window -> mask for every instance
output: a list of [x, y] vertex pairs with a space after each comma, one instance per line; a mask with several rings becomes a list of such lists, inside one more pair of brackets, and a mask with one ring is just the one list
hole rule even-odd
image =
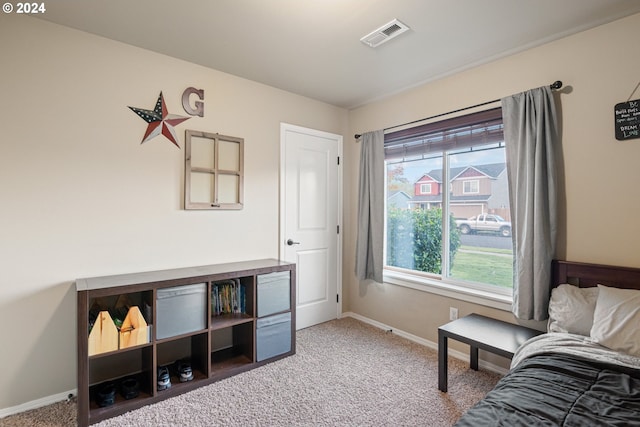
[[[386, 212], [385, 270], [396, 270], [413, 275], [417, 278], [431, 277], [449, 283], [505, 295], [511, 294], [512, 282], [512, 248], [506, 161], [502, 127], [501, 108], [481, 112], [427, 124], [385, 135], [385, 161], [387, 173], [387, 194], [400, 190], [412, 197], [404, 207], [398, 207], [388, 203]], [[426, 184], [415, 185], [426, 176], [433, 181], [429, 192], [424, 191]], [[417, 188], [421, 193], [415, 194]]]
[[421, 184], [420, 189], [421, 194], [430, 194], [432, 190], [431, 189], [431, 184]]
[[479, 181], [477, 180], [466, 180], [468, 181], [463, 181], [463, 193], [465, 194], [474, 193], [479, 193]]

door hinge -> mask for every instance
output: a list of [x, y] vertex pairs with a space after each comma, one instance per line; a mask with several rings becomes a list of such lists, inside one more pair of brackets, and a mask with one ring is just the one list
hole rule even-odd
[[337, 164], [340, 165], [340, 158], [338, 155], [337, 160]]
[[336, 302], [339, 303], [339, 294], [337, 294], [336, 297]]
[[340, 232], [340, 227], [341, 226], [337, 225], [337, 234], [341, 233]]

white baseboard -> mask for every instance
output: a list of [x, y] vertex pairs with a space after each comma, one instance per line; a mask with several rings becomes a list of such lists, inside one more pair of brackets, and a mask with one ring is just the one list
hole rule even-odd
[[68, 400], [70, 396], [77, 396], [77, 388], [69, 391], [60, 393], [54, 395], [48, 396], [12, 407], [0, 409], [0, 419], [4, 418], [8, 416], [31, 410], [59, 402]]
[[[425, 339], [407, 332], [403, 331], [353, 312], [344, 312], [341, 317], [351, 317], [358, 320], [383, 330], [392, 332], [392, 333], [419, 344], [437, 351], [438, 347], [437, 343]], [[492, 363], [481, 360], [479, 360], [478, 364], [480, 368], [503, 375], [505, 375], [508, 370]], [[469, 355], [459, 351], [449, 348], [448, 351], [448, 355], [460, 360], [467, 362], [469, 361]]]

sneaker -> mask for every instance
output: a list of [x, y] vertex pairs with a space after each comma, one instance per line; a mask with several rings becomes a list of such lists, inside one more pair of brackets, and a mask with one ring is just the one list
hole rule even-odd
[[103, 407], [111, 406], [115, 403], [115, 399], [116, 389], [115, 384], [111, 382], [108, 382], [101, 385], [98, 391], [96, 399], [98, 406]]
[[180, 382], [185, 382], [193, 380], [194, 376], [192, 370], [190, 362], [187, 360], [181, 360], [177, 362], [177, 370]]
[[125, 400], [129, 400], [134, 398], [139, 395], [139, 384], [138, 380], [134, 377], [128, 377], [123, 380], [120, 385], [121, 387], [121, 393]]
[[160, 391], [165, 390], [171, 387], [171, 383], [169, 370], [168, 368], [163, 366], [158, 368], [157, 379], [157, 390]]

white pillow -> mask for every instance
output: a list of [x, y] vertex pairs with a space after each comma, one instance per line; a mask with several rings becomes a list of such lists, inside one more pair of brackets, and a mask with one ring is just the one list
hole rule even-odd
[[598, 287], [582, 288], [567, 284], [562, 284], [552, 290], [549, 305], [549, 311], [548, 332], [557, 332], [577, 334], [589, 337], [593, 322], [594, 312], [598, 295]]
[[612, 288], [598, 285], [599, 293], [594, 314], [593, 325], [590, 333], [593, 340], [598, 343], [611, 349], [640, 357], [640, 291], [636, 290]]

